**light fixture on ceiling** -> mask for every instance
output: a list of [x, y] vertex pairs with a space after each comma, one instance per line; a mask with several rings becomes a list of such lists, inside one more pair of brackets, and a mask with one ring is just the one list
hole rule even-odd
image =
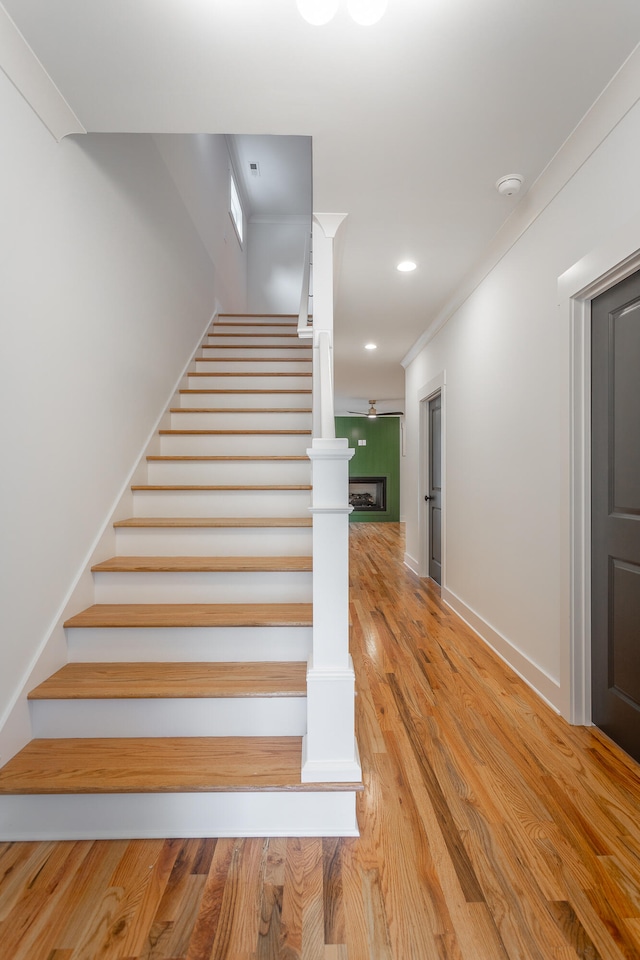
[[518, 193], [524, 180], [523, 176], [519, 174], [511, 174], [499, 178], [496, 182], [496, 188], [499, 194], [503, 196], [511, 196]]
[[[324, 25], [331, 21], [337, 12], [340, 0], [296, 0], [296, 5], [301, 16], [310, 24], [319, 26]], [[388, 0], [348, 0], [347, 5], [348, 13], [357, 24], [366, 26], [376, 24], [382, 17], [386, 11]]]
[[401, 272], [412, 272], [417, 268], [417, 264], [414, 262], [409, 260], [400, 262], [397, 266], [397, 270]]
[[324, 25], [330, 21], [336, 14], [339, 4], [339, 0], [296, 0], [297, 7], [300, 14], [308, 23], [318, 26]]
[[365, 349], [371, 351], [377, 349], [377, 344], [371, 342], [366, 344], [365, 345]]
[[391, 411], [378, 413], [375, 405], [377, 401], [375, 400], [369, 400], [368, 403], [370, 404], [368, 412], [366, 414], [359, 411], [349, 411], [347, 412], [359, 416], [364, 416], [370, 419], [377, 419], [378, 417], [395, 416], [403, 416], [403, 411]]
[[375, 24], [381, 19], [385, 12], [387, 7], [387, 0], [349, 0], [347, 5], [349, 14], [356, 23], [367, 26]]

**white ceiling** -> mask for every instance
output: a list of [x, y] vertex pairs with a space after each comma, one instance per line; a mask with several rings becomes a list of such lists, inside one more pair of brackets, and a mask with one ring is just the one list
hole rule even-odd
[[[526, 176], [525, 189], [533, 183], [640, 40], [639, 0], [390, 0], [385, 18], [374, 27], [359, 27], [347, 17], [344, 0], [336, 19], [324, 27], [311, 27], [300, 18], [294, 0], [3, 0], [4, 5], [88, 131], [312, 135], [314, 210], [349, 213], [339, 236], [340, 270], [336, 316], [336, 387], [344, 408], [365, 409], [367, 399], [403, 396], [403, 376], [400, 360], [459, 285], [520, 198], [502, 198], [494, 189], [496, 178], [515, 171]], [[420, 264], [415, 274], [399, 275], [394, 264], [408, 256]], [[372, 338], [380, 347], [366, 355], [362, 345]]]

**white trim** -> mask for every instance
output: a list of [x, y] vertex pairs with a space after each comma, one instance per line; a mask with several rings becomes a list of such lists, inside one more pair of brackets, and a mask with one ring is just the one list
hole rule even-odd
[[591, 379], [590, 337], [591, 331], [591, 300], [640, 268], [640, 217], [636, 217], [615, 232], [607, 241], [576, 263], [558, 279], [559, 320], [570, 333], [570, 432], [571, 454], [570, 477], [570, 593], [569, 630], [561, 648], [560, 676], [561, 710], [566, 719], [575, 724], [591, 723], [591, 590], [590, 581], [591, 559], [591, 429], [590, 425]]
[[441, 576], [442, 585], [446, 584], [445, 573], [446, 543], [446, 404], [445, 399], [446, 371], [443, 371], [417, 390], [417, 401], [419, 405], [419, 480], [418, 503], [419, 531], [419, 546], [418, 569], [414, 571], [422, 578], [429, 578], [429, 567], [427, 546], [428, 542], [428, 512], [424, 498], [424, 490], [428, 484], [429, 467], [428, 430], [428, 402], [437, 395], [441, 395], [441, 419], [442, 441], [441, 455], [442, 483]]
[[335, 239], [337, 233], [342, 223], [348, 215], [347, 213], [319, 213], [313, 213], [312, 221], [318, 225], [327, 239]]
[[43, 66], [6, 10], [0, 2], [0, 67], [55, 139], [59, 141], [69, 134], [85, 134], [86, 130]]
[[549, 163], [535, 182], [517, 204], [513, 212], [503, 224], [474, 267], [468, 273], [454, 295], [436, 315], [427, 328], [400, 362], [405, 369], [418, 355], [536, 220], [618, 124], [640, 99], [640, 45], [638, 45]]
[[414, 573], [418, 576], [420, 576], [420, 566], [419, 561], [408, 553], [405, 552], [404, 557], [404, 564]]
[[466, 624], [523, 680], [558, 713], [559, 687], [558, 682], [513, 645], [510, 641], [491, 626], [475, 611], [469, 607], [452, 591], [443, 586], [441, 594], [442, 600], [457, 613]]

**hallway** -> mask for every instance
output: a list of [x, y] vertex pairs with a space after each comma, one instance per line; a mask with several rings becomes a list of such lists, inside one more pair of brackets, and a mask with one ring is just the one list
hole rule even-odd
[[361, 523], [351, 525], [352, 650], [358, 680], [357, 717], [365, 790], [359, 797], [360, 839], [234, 839], [2, 844], [0, 851], [0, 953], [15, 960], [201, 960], [209, 958], [343, 960], [633, 960], [640, 954], [640, 769], [596, 730], [570, 727], [541, 702], [439, 599], [439, 589], [430, 581], [421, 581], [403, 565], [402, 524]]

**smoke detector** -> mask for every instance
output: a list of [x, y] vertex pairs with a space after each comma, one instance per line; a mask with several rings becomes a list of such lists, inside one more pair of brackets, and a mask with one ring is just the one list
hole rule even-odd
[[496, 181], [496, 188], [499, 194], [503, 196], [511, 196], [518, 193], [522, 185], [524, 178], [521, 174], [510, 174], [502, 177]]

